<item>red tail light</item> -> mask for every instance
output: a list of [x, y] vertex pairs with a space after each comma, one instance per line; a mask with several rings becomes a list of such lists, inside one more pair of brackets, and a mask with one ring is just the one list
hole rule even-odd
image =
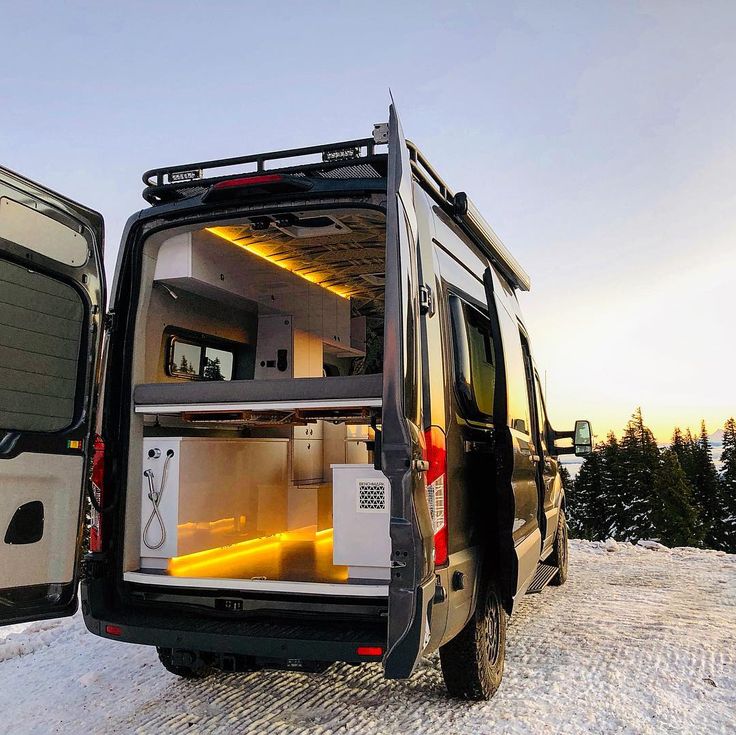
[[[101, 436], [96, 435], [93, 446], [91, 479], [92, 491], [97, 507], [102, 509], [104, 501], [104, 473], [105, 443]], [[102, 548], [102, 515], [92, 504], [89, 534], [89, 548], [91, 552], [100, 552]]]
[[243, 187], [248, 186], [257, 186], [281, 183], [283, 180], [283, 176], [276, 174], [267, 174], [256, 176], [242, 177], [221, 181], [214, 184], [213, 189], [218, 190]]
[[120, 636], [123, 632], [121, 627], [116, 625], [110, 624], [105, 625], [105, 633], [109, 635], [116, 636]]
[[313, 183], [305, 177], [298, 177], [290, 175], [274, 174], [259, 174], [257, 175], [241, 176], [216, 182], [204, 196], [203, 201], [224, 201], [233, 198], [253, 197], [276, 194], [290, 193], [304, 191], [312, 188]]
[[445, 433], [438, 427], [432, 426], [424, 432], [425, 448], [425, 459], [429, 464], [429, 468], [426, 473], [427, 497], [434, 530], [435, 564], [440, 565], [446, 563], [448, 559], [448, 533], [446, 509], [447, 505], [447, 459]]
[[378, 646], [361, 646], [356, 649], [356, 654], [360, 656], [377, 657], [382, 656], [383, 652], [383, 648]]

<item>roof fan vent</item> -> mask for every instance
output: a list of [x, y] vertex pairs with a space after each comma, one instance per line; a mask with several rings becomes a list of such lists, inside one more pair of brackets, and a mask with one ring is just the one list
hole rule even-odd
[[289, 217], [280, 219], [275, 222], [275, 227], [281, 231], [295, 238], [310, 238], [345, 234], [351, 232], [350, 228], [336, 217], [329, 215], [308, 215], [296, 214]]

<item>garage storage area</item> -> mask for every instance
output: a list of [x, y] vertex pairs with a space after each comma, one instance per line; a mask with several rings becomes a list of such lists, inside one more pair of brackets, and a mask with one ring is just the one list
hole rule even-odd
[[384, 595], [390, 574], [389, 483], [373, 463], [381, 425], [385, 227], [381, 211], [348, 209], [290, 212], [152, 237], [146, 247], [149, 292], [139, 311], [138, 378], [133, 388], [132, 446], [139, 446], [137, 466], [131, 457], [127, 509], [128, 525], [124, 577], [129, 582], [163, 585], [249, 589]]

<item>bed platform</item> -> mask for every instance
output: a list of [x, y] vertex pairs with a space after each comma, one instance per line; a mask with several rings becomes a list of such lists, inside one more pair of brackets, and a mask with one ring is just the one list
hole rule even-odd
[[291, 378], [263, 380], [201, 381], [141, 384], [135, 386], [134, 395], [135, 412], [147, 414], [173, 414], [259, 412], [292, 412], [299, 410], [323, 412], [352, 410], [359, 411], [380, 407], [383, 387], [383, 374], [370, 375], [308, 378]]

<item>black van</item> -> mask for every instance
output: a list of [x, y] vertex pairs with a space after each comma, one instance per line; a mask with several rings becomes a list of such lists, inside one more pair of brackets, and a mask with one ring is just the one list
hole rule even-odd
[[318, 671], [335, 662], [381, 662], [387, 678], [408, 678], [421, 657], [439, 649], [444, 678], [452, 695], [481, 700], [494, 694], [503, 672], [506, 619], [521, 595], [567, 578], [567, 535], [557, 455], [591, 451], [590, 424], [583, 420], [567, 433], [552, 430], [515, 292], [529, 289], [529, 279], [462, 191], [454, 193], [403, 133], [393, 106], [387, 124], [377, 125], [369, 139], [149, 170], [144, 176], [146, 208], [132, 216], [125, 227], [108, 311], [103, 268], [103, 220], [99, 214], [0, 168], [0, 573], [0, 622], [6, 624], [73, 614], [81, 575], [81, 608], [89, 631], [114, 640], [155, 645], [165, 668], [183, 676], [271, 667]]

